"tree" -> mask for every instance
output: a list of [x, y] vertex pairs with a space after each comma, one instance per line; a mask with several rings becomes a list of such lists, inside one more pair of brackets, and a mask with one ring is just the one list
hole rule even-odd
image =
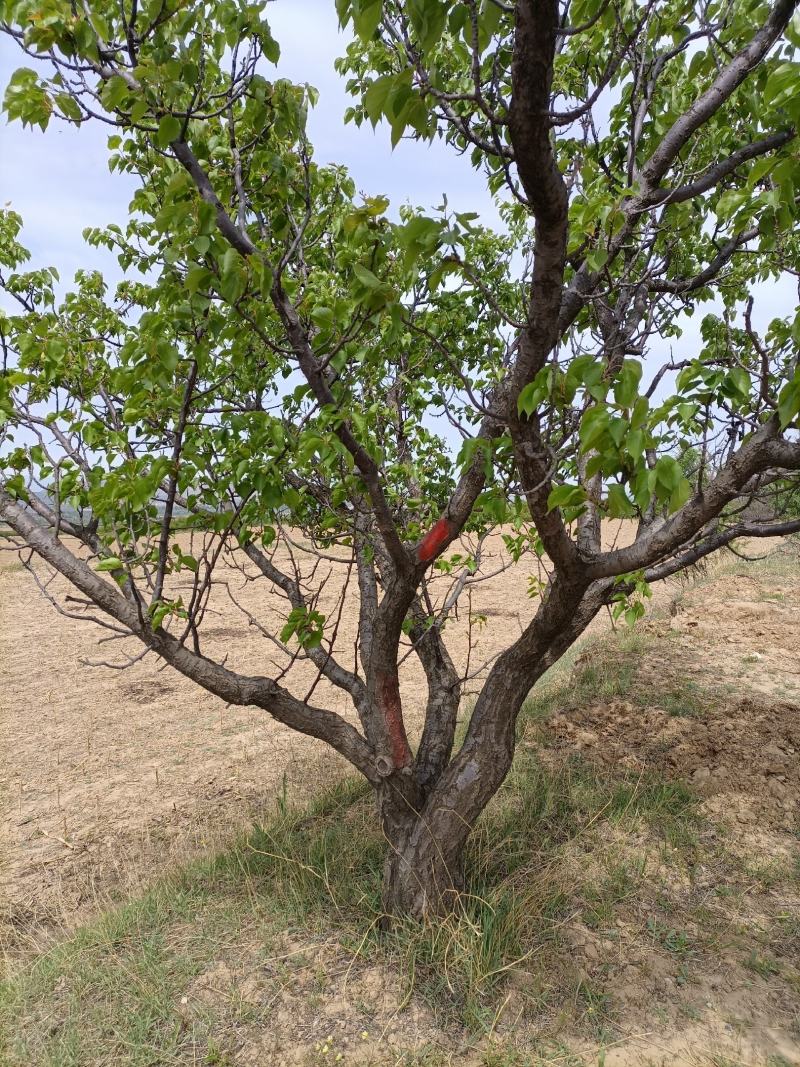
[[[648, 587], [741, 537], [765, 537], [800, 531], [800, 518], [769, 510], [770, 493], [786, 494], [800, 472], [800, 316], [789, 313], [757, 331], [752, 308], [775, 279], [798, 277], [800, 65], [796, 0], [337, 0], [338, 17], [356, 34], [339, 66], [355, 97], [348, 120], [389, 124], [392, 138], [444, 139], [481, 170], [501, 206], [505, 233], [489, 233], [474, 213], [404, 210], [390, 220], [385, 197], [360, 199], [343, 168], [315, 164], [304, 126], [315, 92], [268, 75], [279, 54], [260, 3], [126, 0], [75, 7], [64, 0], [2, 0], [0, 18], [31, 62], [11, 76], [4, 109], [25, 124], [108, 122], [111, 170], [136, 176], [138, 186], [126, 224], [87, 233], [88, 242], [115, 250], [128, 276], [112, 295], [96, 272], [78, 273], [73, 291], [57, 301], [52, 269], [25, 270], [19, 217], [3, 213], [0, 411], [5, 421], [0, 512], [16, 542], [67, 578], [80, 594], [59, 610], [98, 621], [230, 703], [255, 705], [289, 727], [324, 740], [350, 761], [374, 788], [388, 843], [385, 909], [417, 915], [450, 906], [463, 882], [464, 843], [513, 762], [516, 718], [529, 690], [607, 604], [634, 621]], [[497, 528], [520, 574], [544, 568], [523, 632], [482, 672], [482, 686], [460, 747], [453, 746], [463, 680], [447, 650], [447, 621], [464, 592], [485, 574], [480, 545]], [[249, 616], [288, 657], [281, 675], [245, 676], [204, 655], [204, 615], [216, 568], [225, 552], [262, 579], [266, 598], [286, 604], [280, 628]], [[355, 663], [336, 646], [337, 614], [319, 610], [327, 574], [358, 581], [358, 637]], [[418, 656], [429, 685], [424, 727], [413, 748], [404, 725], [397, 666], [406, 655]], [[353, 701], [352, 721], [292, 689], [290, 668], [302, 659]], [[603, 548], [601, 522], [630, 519], [632, 544]], [[688, 318], [706, 302], [700, 341], [680, 339]], [[193, 553], [172, 536], [179, 516], [197, 530]], [[293, 546], [311, 565], [279, 566], [278, 545]], [[462, 443], [454, 458], [437, 431], [447, 423]], [[193, 576], [185, 601], [173, 589], [179, 570]]]

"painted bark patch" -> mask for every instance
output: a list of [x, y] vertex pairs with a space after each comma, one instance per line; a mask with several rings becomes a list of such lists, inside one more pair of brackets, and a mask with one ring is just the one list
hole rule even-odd
[[449, 539], [451, 535], [451, 526], [448, 520], [442, 516], [434, 525], [423, 538], [417, 548], [417, 557], [419, 562], [428, 563], [433, 560], [441, 548]]
[[395, 769], [399, 769], [409, 765], [411, 761], [411, 753], [404, 725], [398, 679], [396, 675], [382, 674], [378, 678], [378, 697], [380, 708], [383, 714]]

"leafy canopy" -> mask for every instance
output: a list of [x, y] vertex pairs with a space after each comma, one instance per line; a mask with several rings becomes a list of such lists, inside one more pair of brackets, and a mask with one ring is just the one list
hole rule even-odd
[[[63, 0], [1, 0], [0, 15], [30, 59], [10, 77], [3, 104], [9, 118], [45, 129], [52, 122], [110, 121], [109, 167], [138, 180], [128, 219], [85, 234], [89, 244], [114, 250], [127, 277], [112, 293], [97, 272], [80, 272], [63, 298], [54, 269], [27, 269], [19, 216], [6, 208], [0, 217], [0, 265], [6, 298], [0, 328], [5, 363], [0, 385], [5, 490], [23, 500], [43, 487], [74, 514], [91, 516], [106, 568], [145, 580], [155, 562], [166, 572], [200, 564], [177, 548], [163, 560], [163, 500], [204, 515], [215, 532], [270, 546], [280, 526], [300, 527], [322, 545], [351, 542], [360, 502], [374, 498], [374, 478], [402, 542], [415, 543], [444, 511], [465, 471], [483, 479], [466, 529], [515, 523], [508, 545], [541, 550], [542, 516], [555, 512], [569, 525], [588, 513], [630, 519], [680, 510], [736, 446], [776, 412], [782, 431], [793, 431], [800, 413], [800, 315], [794, 310], [756, 333], [750, 314], [753, 295], [797, 270], [800, 166], [794, 132], [800, 113], [797, 21], [659, 174], [653, 162], [674, 126], [769, 16], [770, 5], [752, 0], [697, 5], [689, 0], [576, 0], [552, 63], [550, 137], [569, 198], [563, 288], [581, 299], [560, 325], [558, 339], [527, 380], [513, 382], [510, 418], [535, 421], [547, 456], [544, 512], [535, 520], [509, 426], [488, 421], [531, 315], [538, 207], [520, 177], [512, 136], [515, 5], [485, 0], [336, 0], [339, 18], [355, 35], [338, 66], [355, 98], [347, 120], [388, 124], [391, 137], [444, 138], [481, 170], [500, 204], [506, 232], [490, 233], [475, 214], [391, 206], [380, 194], [362, 200], [344, 168], [316, 164], [305, 123], [316, 92], [273, 76], [280, 48], [270, 32], [267, 3], [151, 1], [138, 6], [93, 1], [84, 11]], [[686, 317], [703, 313], [700, 345], [680, 345]], [[283, 636], [320, 629], [297, 615]], [[700, 445], [695, 470], [680, 462], [692, 442]]]

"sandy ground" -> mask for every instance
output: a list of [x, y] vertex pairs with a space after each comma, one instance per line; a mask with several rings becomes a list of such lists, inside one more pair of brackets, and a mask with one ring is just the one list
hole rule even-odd
[[[604, 1052], [606, 1067], [642, 1065], [800, 1064], [800, 949], [796, 923], [800, 861], [800, 572], [795, 556], [772, 574], [733, 560], [688, 582], [672, 582], [656, 591], [657, 618], [645, 620], [635, 702], [604, 698], [554, 714], [528, 742], [553, 764], [575, 758], [681, 778], [702, 798], [703, 826], [696, 866], [685, 871], [665, 861], [655, 841], [580, 840], [567, 859], [584, 878], [603, 850], [619, 850], [620, 862], [648, 856], [648, 868], [636, 893], [619, 905], [609, 930], [590, 928], [577, 919], [561, 933], [569, 949], [557, 957], [553, 981], [579, 988], [598, 983], [611, 990], [622, 1039]], [[10, 554], [0, 554], [0, 750], [3, 806], [2, 929], [11, 952], [34, 949], [46, 935], [87, 918], [110, 899], [137, 888], [176, 861], [228, 841], [232, 831], [273, 810], [278, 796], [301, 800], [344, 767], [325, 747], [288, 731], [251, 709], [229, 708], [171, 671], [147, 659], [122, 672], [85, 666], [82, 659], [121, 658], [116, 643], [98, 646], [99, 629], [58, 616]], [[402, 990], [384, 968], [361, 969], [334, 943], [303, 942], [294, 994], [276, 971], [282, 999], [267, 1028], [230, 1021], [239, 1065], [317, 1063], [318, 1036], [329, 1029], [358, 1045], [362, 1026], [382, 1035], [371, 1063], [404, 1062], [380, 1058], [388, 1046], [399, 1052], [425, 1042], [453, 1051], [458, 1044], [415, 999], [398, 1015]], [[460, 668], [490, 659], [513, 637], [535, 608], [527, 594], [529, 567], [520, 565], [474, 587], [473, 602], [448, 629], [448, 642]], [[206, 623], [207, 651], [239, 669], [269, 673], [282, 666], [275, 649], [217, 588]], [[189, 1003], [224, 1002], [232, 989], [254, 1004], [274, 1004], [263, 962], [237, 945], [234, 959], [223, 959], [190, 990]], [[552, 1032], [555, 1020], [534, 1014], [532, 1024], [520, 1022], [527, 991], [514, 977], [491, 1040]], [[232, 566], [225, 574], [238, 601], [274, 631], [281, 621], [264, 583], [250, 582]], [[419, 727], [425, 687], [412, 658], [403, 665], [403, 698], [412, 733]], [[563, 1032], [565, 1044], [587, 1063], [596, 1063], [598, 1047], [583, 1033]], [[345, 663], [352, 663], [354, 631], [352, 598], [336, 636]], [[698, 712], [665, 704], [672, 683], [682, 699], [697, 686]], [[347, 712], [342, 696], [320, 683], [314, 701]], [[487, 1053], [460, 1046], [452, 1062], [484, 1066]], [[287, 680], [302, 696], [315, 676], [306, 664]], [[330, 982], [324, 1001], [308, 996], [309, 984], [323, 971]], [[339, 593], [332, 577], [320, 608], [329, 612]], [[501, 544], [494, 542], [487, 553], [487, 570], [502, 562]], [[752, 959], [754, 948], [776, 961], [774, 973]], [[682, 959], [689, 958], [691, 980], [684, 984]], [[649, 706], [647, 689], [660, 697]], [[663, 913], [664, 929], [651, 925]]]
[[[300, 801], [346, 764], [325, 745], [289, 731], [257, 709], [229, 707], [151, 656], [123, 670], [85, 665], [89, 662], [123, 663], [140, 649], [134, 642], [100, 641], [109, 635], [93, 624], [63, 617], [47, 602], [13, 553], [0, 552], [0, 759], [3, 807], [0, 929], [14, 936], [80, 920], [115, 893], [132, 890], [178, 858], [214, 846], [274, 807], [277, 795]], [[472, 675], [508, 645], [536, 609], [528, 594], [528, 576], [539, 573], [535, 559], [512, 566], [498, 535], [483, 546], [482, 570], [492, 576], [461, 597], [458, 618], [447, 624], [446, 640], [458, 669]], [[240, 671], [277, 677], [287, 660], [232, 601], [228, 593], [273, 635], [281, 630], [288, 607], [245, 559], [245, 569], [221, 562], [203, 627], [204, 653]], [[345, 666], [353, 667], [357, 616], [357, 583], [343, 567], [323, 561], [314, 580], [327, 579], [319, 605], [332, 626], [345, 585], [344, 609], [338, 622], [335, 651]], [[424, 674], [413, 653], [401, 666], [401, 686], [407, 724], [412, 737], [419, 732], [426, 694]], [[313, 702], [353, 718], [348, 696], [322, 680], [313, 691]], [[318, 677], [311, 663], [297, 662], [281, 683], [303, 698]], [[622, 523], [607, 531], [607, 543], [624, 544], [633, 531]], [[190, 595], [190, 573], [175, 575], [172, 595]], [[317, 561], [293, 548], [294, 562], [307, 577]], [[58, 575], [47, 588], [62, 603], [71, 588]], [[444, 597], [453, 579], [443, 577], [433, 586]], [[189, 534], [180, 535], [185, 552], [190, 549]], [[595, 621], [595, 628], [609, 625], [605, 616]], [[477, 690], [480, 674], [466, 688]], [[281, 565], [291, 563], [284, 550]]]
[[[576, 659], [561, 709], [542, 721], [528, 720], [520, 743], [558, 775], [579, 761], [614, 779], [625, 774], [687, 784], [698, 800], [696, 829], [680, 846], [668, 844], [657, 825], [625, 830], [601, 819], [562, 846], [554, 876], [566, 902], [550, 945], [511, 969], [487, 1035], [444, 1028], [423, 996], [408, 996], [403, 981], [390, 966], [364, 964], [334, 940], [288, 933], [267, 961], [239, 943], [192, 983], [186, 997], [187, 1019], [199, 1019], [209, 1006], [229, 1021], [216, 1032], [229, 1035], [232, 1062], [239, 1067], [311, 1067], [337, 1057], [360, 1067], [406, 1064], [469, 1067], [786, 1067], [800, 1064], [800, 573], [796, 555], [774, 572], [751, 570], [736, 560], [662, 591], [661, 609], [641, 624], [634, 654], [588, 643]], [[635, 673], [625, 699], [605, 696], [602, 686], [632, 666]], [[249, 1024], [223, 1006], [239, 998], [269, 1021]], [[595, 663], [598, 668], [596, 694], [580, 681]], [[597, 904], [611, 891], [614, 905]], [[322, 974], [325, 996], [315, 995]], [[279, 969], [291, 958], [288, 977]]]

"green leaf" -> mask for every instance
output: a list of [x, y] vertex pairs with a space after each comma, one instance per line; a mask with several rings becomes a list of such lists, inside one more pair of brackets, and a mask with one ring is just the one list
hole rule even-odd
[[148, 114], [150, 107], [146, 99], [140, 98], [133, 103], [130, 112], [130, 119], [131, 123], [136, 124], [140, 123], [144, 117]]
[[800, 369], [794, 375], [791, 381], [787, 382], [780, 392], [778, 402], [778, 414], [780, 421], [781, 429], [785, 430], [796, 418], [800, 412]]
[[607, 251], [603, 246], [599, 246], [592, 249], [586, 256], [586, 262], [591, 271], [599, 271], [608, 261], [609, 256]]
[[177, 118], [171, 115], [166, 115], [160, 120], [156, 139], [157, 144], [162, 148], [167, 148], [172, 141], [176, 140], [180, 135], [182, 127], [181, 121]]
[[353, 269], [355, 274], [359, 281], [365, 286], [370, 289], [376, 289], [381, 286], [381, 282], [372, 271], [360, 263], [355, 263]]
[[768, 77], [764, 91], [764, 103], [773, 105], [794, 99], [800, 92], [800, 65], [796, 62], [784, 62], [772, 71]]
[[172, 613], [173, 608], [171, 604], [167, 603], [158, 603], [152, 611], [151, 625], [154, 632], [160, 627], [166, 617]]
[[218, 287], [220, 294], [230, 304], [236, 304], [243, 295], [246, 289], [248, 276], [246, 266], [239, 252], [233, 248], [228, 248], [223, 257], [221, 265], [221, 274]]
[[130, 91], [126, 82], [122, 77], [115, 75], [104, 83], [101, 95], [102, 101], [107, 110], [114, 111], [129, 97]]
[[53, 105], [44, 85], [40, 82], [36, 72], [28, 68], [19, 68], [11, 75], [4, 95], [3, 106], [10, 120], [19, 119], [24, 125], [37, 125], [44, 131], [47, 127], [52, 113]]
[[102, 560], [95, 566], [95, 570], [101, 572], [108, 572], [121, 569], [123, 565], [122, 560], [117, 557], [107, 557]]
[[725, 393], [733, 398], [738, 398], [744, 401], [749, 400], [751, 394], [752, 382], [749, 373], [741, 367], [735, 367], [730, 370], [726, 376], [725, 389]]
[[310, 610], [304, 607], [292, 609], [289, 615], [287, 621], [280, 634], [281, 641], [286, 644], [294, 635], [301, 646], [306, 649], [312, 649], [320, 646], [324, 635], [324, 624], [326, 616], [314, 610]]
[[386, 104], [395, 82], [394, 76], [389, 73], [380, 78], [376, 78], [368, 87], [364, 95], [364, 108], [373, 127], [377, 126], [383, 116], [386, 109]]
[[352, 16], [354, 27], [358, 36], [366, 43], [372, 39], [379, 24], [382, 16], [382, 0], [352, 0]]
[[364, 209], [370, 217], [377, 217], [383, 215], [386, 211], [390, 204], [389, 198], [381, 195], [376, 197], [371, 197], [366, 199]]
[[635, 507], [628, 497], [623, 486], [616, 484], [612, 484], [608, 489], [606, 506], [609, 516], [613, 518], [630, 518], [635, 516], [636, 512]]
[[54, 101], [60, 112], [68, 119], [78, 124], [81, 123], [83, 116], [81, 109], [76, 100], [68, 93], [59, 93], [54, 97]]
[[479, 24], [482, 36], [486, 41], [498, 31], [503, 17], [503, 12], [499, 4], [493, 2], [493, 0], [483, 0], [479, 18]]
[[548, 513], [556, 508], [575, 507], [583, 503], [587, 498], [585, 490], [577, 485], [565, 484], [555, 488], [549, 493], [547, 503]]
[[188, 269], [185, 280], [185, 284], [188, 291], [193, 295], [201, 288], [208, 288], [213, 277], [211, 271], [204, 267], [196, 265]]
[[261, 44], [263, 53], [266, 59], [272, 64], [277, 65], [279, 61], [281, 52], [279, 43], [269, 33], [261, 33]]
[[409, 4], [412, 25], [418, 37], [422, 49], [427, 52], [434, 48], [442, 37], [447, 21], [448, 9], [443, 0], [425, 0], [421, 3]]
[[745, 190], [734, 190], [725, 191], [719, 198], [716, 207], [716, 214], [721, 221], [725, 221], [731, 218], [742, 206], [749, 199], [749, 193]]
[[259, 287], [262, 297], [268, 298], [272, 289], [274, 282], [274, 275], [272, 270], [267, 263], [262, 261], [258, 267], [257, 275], [259, 283]]
[[685, 477], [681, 477], [679, 483], [670, 495], [669, 502], [669, 510], [672, 512], [676, 511], [684, 505], [693, 495], [693, 489], [691, 484]]
[[102, 44], [108, 42], [111, 38], [111, 31], [107, 21], [96, 9], [88, 9], [88, 14], [89, 20]]
[[638, 360], [625, 359], [618, 377], [614, 386], [614, 396], [618, 405], [623, 408], [628, 408], [632, 406], [638, 394], [638, 388], [642, 375], [642, 365]]
[[332, 328], [335, 324], [335, 317], [332, 309], [324, 306], [317, 306], [310, 313], [310, 317], [314, 324], [321, 329], [328, 330]]
[[535, 380], [526, 385], [521, 391], [518, 397], [517, 406], [518, 414], [521, 415], [531, 416], [537, 409], [543, 398], [543, 391], [540, 383]]
[[583, 416], [579, 430], [579, 436], [581, 444], [581, 452], [584, 453], [597, 445], [608, 430], [610, 419], [609, 409], [604, 405], [598, 404], [588, 409]]

